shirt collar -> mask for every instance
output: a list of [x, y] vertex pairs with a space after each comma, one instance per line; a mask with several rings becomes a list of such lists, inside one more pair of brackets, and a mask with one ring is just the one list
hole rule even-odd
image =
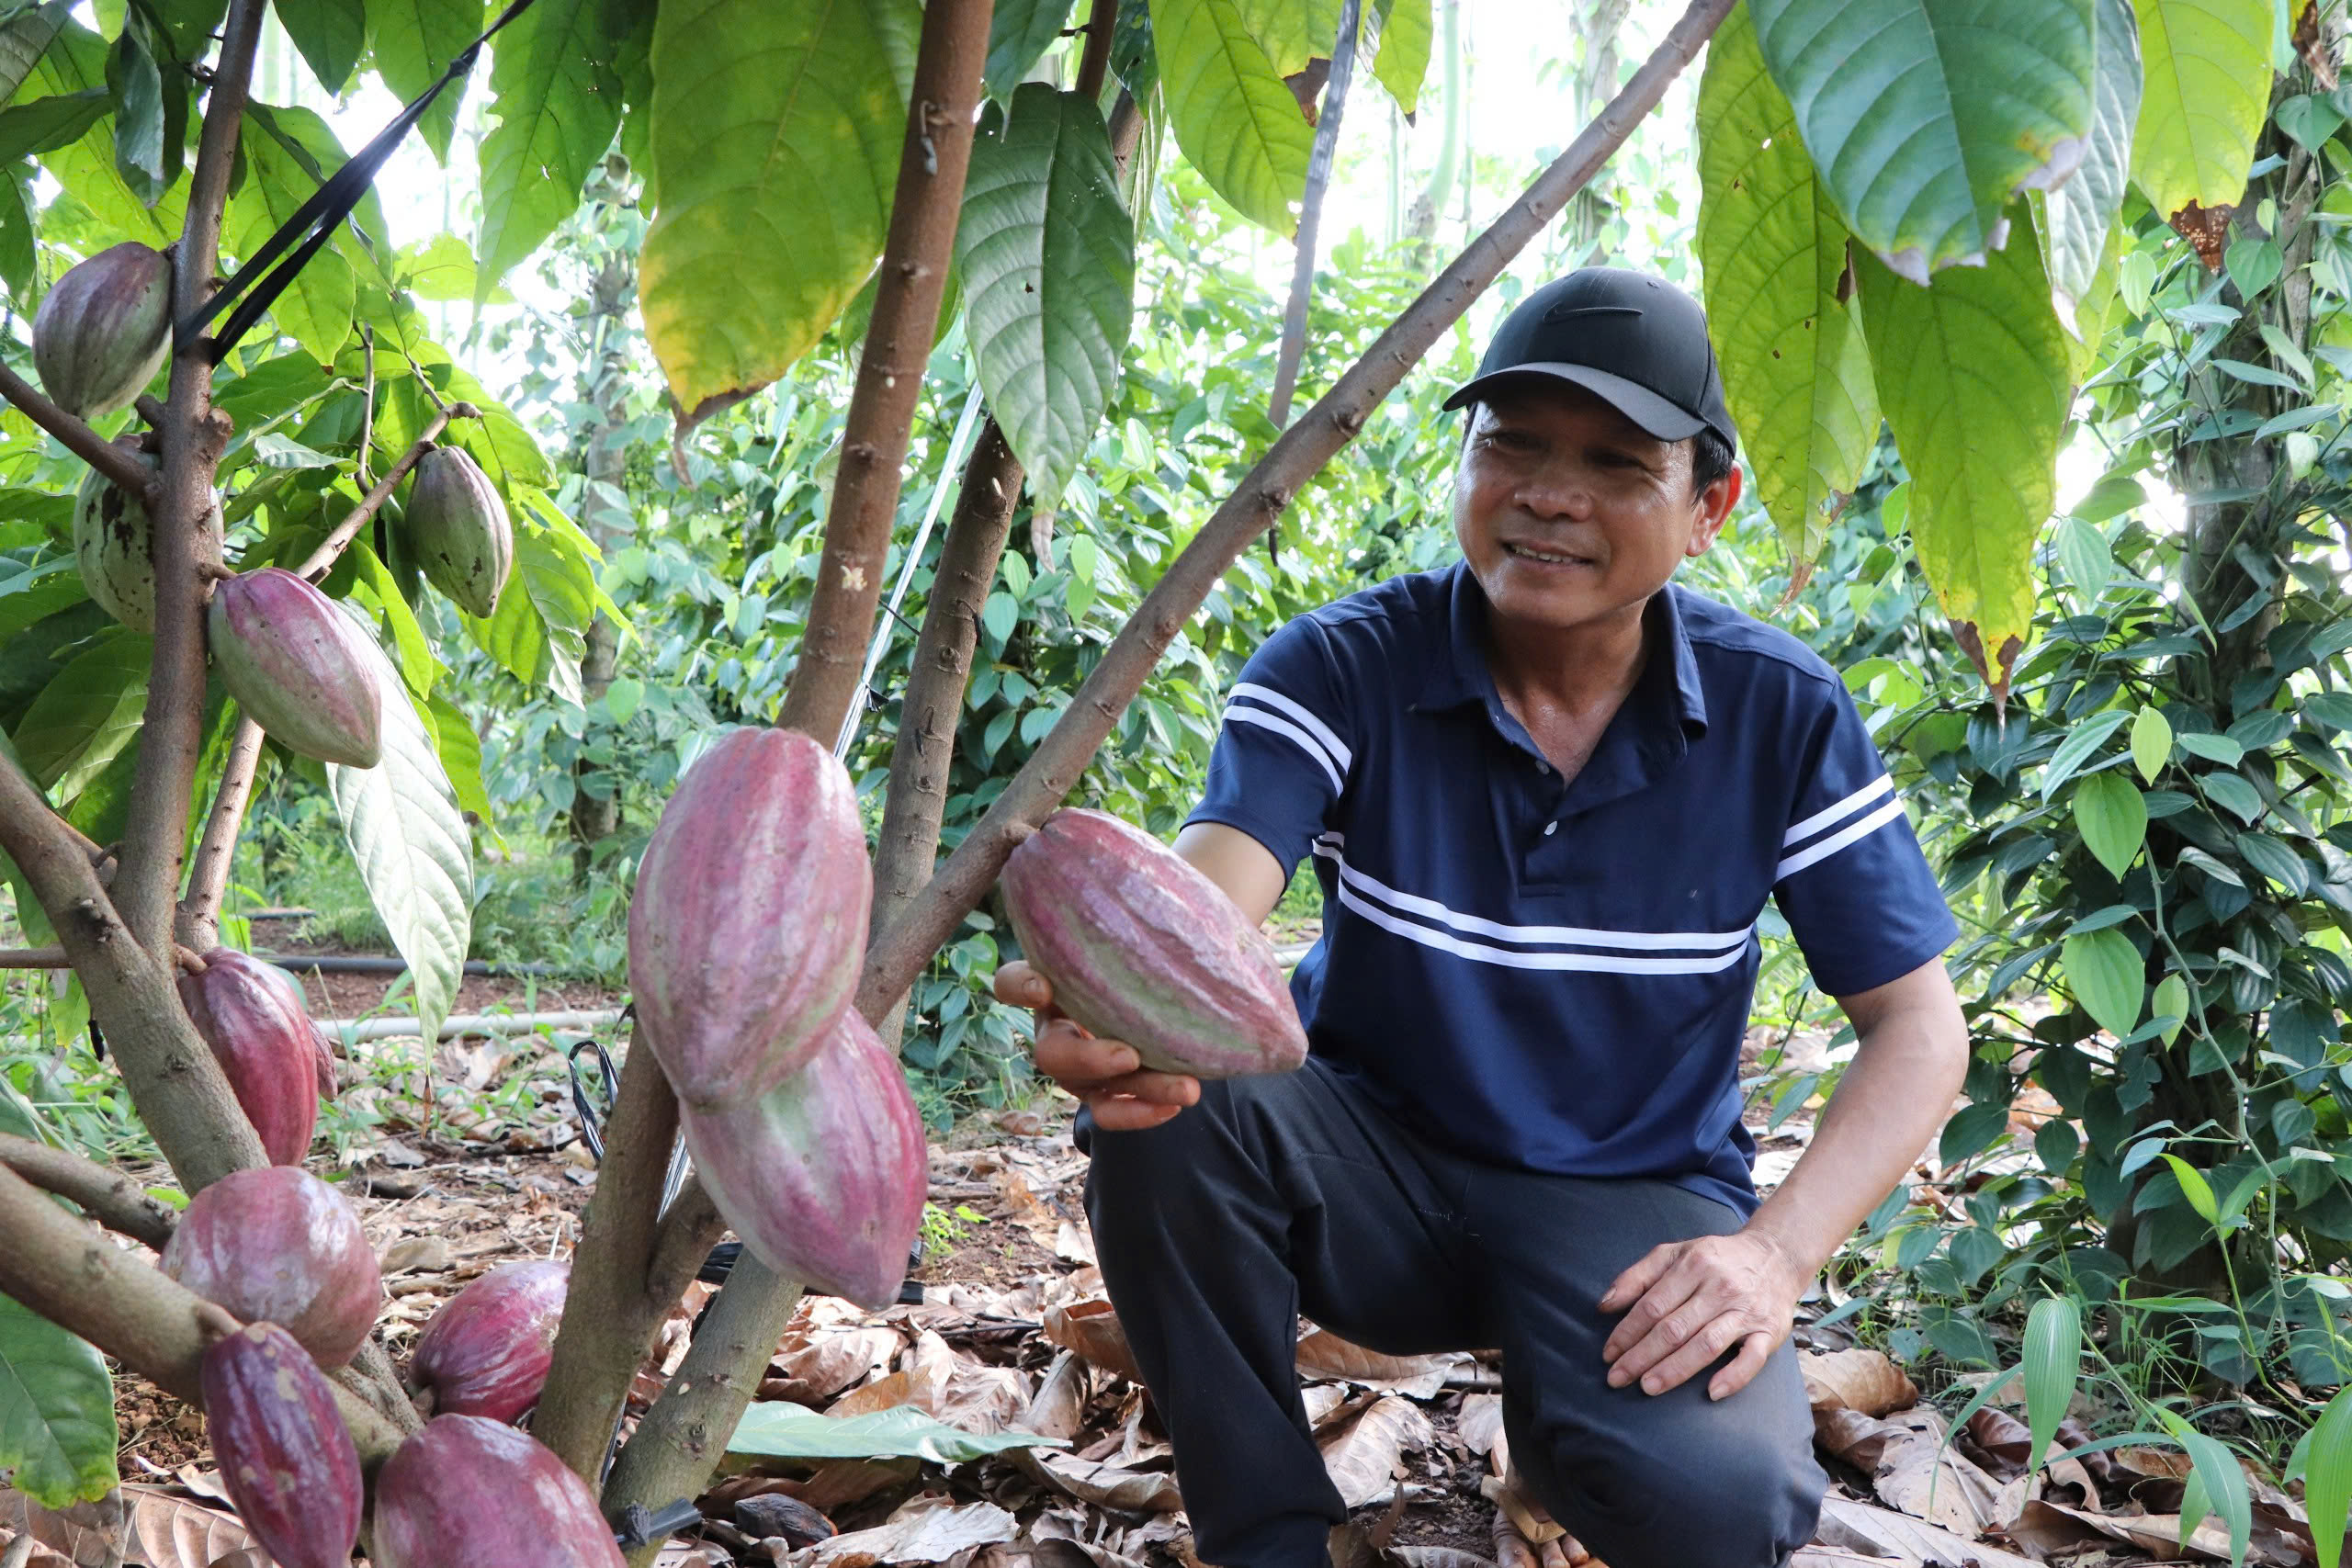
[[[1483, 592], [1464, 561], [1457, 561], [1449, 570], [1447, 587], [1447, 639], [1442, 649], [1434, 649], [1410, 707], [1415, 711], [1442, 711], [1468, 704], [1498, 702], [1484, 645], [1488, 609]], [[1668, 705], [1688, 739], [1704, 735], [1708, 720], [1699, 670], [1684, 622], [1683, 591], [1670, 581], [1651, 600], [1645, 612], [1645, 635], [1653, 656], [1631, 698], [1637, 703]], [[1662, 681], [1668, 663], [1656, 655], [1670, 649], [1671, 690]]]

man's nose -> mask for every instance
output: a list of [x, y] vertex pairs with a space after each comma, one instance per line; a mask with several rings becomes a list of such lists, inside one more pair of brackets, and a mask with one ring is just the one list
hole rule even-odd
[[1517, 498], [1521, 507], [1532, 514], [1542, 517], [1560, 517], [1581, 520], [1590, 515], [1592, 505], [1592, 487], [1580, 467], [1555, 463], [1530, 477], [1521, 486]]

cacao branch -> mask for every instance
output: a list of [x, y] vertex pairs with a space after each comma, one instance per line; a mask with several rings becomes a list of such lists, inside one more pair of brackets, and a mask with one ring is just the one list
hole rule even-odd
[[1019, 773], [949, 858], [916, 905], [869, 948], [857, 1006], [870, 1017], [904, 991], [990, 886], [1012, 849], [1061, 803], [1170, 642], [1250, 541], [1272, 524], [1298, 490], [1360, 431], [1370, 412], [1514, 257], [1599, 171], [1718, 27], [1733, 0], [1693, 0], [1668, 35], [1609, 105], [1504, 213], [1469, 245], [1299, 421], [1285, 430], [1154, 586]]
[[842, 455], [828, 513], [818, 582], [778, 723], [832, 743], [850, 710], [877, 609], [914, 412], [925, 385], [925, 369], [949, 267], [978, 107], [992, 0], [941, 0], [926, 8], [888, 232], [877, 276], [876, 295], [845, 426]]
[[533, 1419], [534, 1435], [594, 1489], [601, 1483], [604, 1461], [633, 1379], [664, 1318], [678, 1300], [693, 1270], [662, 1294], [649, 1267], [656, 1249], [660, 1204], [678, 1122], [677, 1102], [650, 1048], [634, 1040], [626, 1055], [605, 1134], [605, 1152], [585, 1214], [547, 1383]]
[[[85, 1221], [74, 1218], [11, 1168], [0, 1168], [0, 1233], [10, 1239], [0, 1250], [0, 1292], [89, 1342], [172, 1393], [200, 1404], [199, 1367], [209, 1339], [236, 1327], [233, 1318], [111, 1241]], [[338, 1385], [334, 1392], [339, 1411], [370, 1471], [396, 1448], [402, 1435], [370, 1406]]]
[[72, 963], [61, 946], [37, 948], [0, 949], [0, 969], [20, 970], [72, 968]]
[[99, 435], [90, 425], [57, 405], [23, 378], [0, 365], [0, 397], [19, 409], [34, 423], [126, 492], [147, 500], [155, 473], [126, 450]]
[[16, 762], [0, 755], [0, 843], [32, 887], [88, 996], [92, 1015], [105, 1033], [135, 1108], [183, 1188], [192, 1194], [223, 1174], [265, 1164], [263, 1150], [215, 1058], [186, 1015], [174, 985], [175, 949], [167, 942], [160, 958], [133, 941], [83, 849]]
[[188, 891], [182, 902], [177, 929], [179, 941], [201, 953], [218, 945], [219, 913], [265, 740], [263, 730], [250, 716], [241, 716], [223, 769], [191, 874]]
[[[208, 572], [221, 565], [221, 539], [209, 505], [213, 479], [227, 440], [229, 421], [210, 404], [211, 366], [198, 345], [175, 351], [162, 441], [161, 470], [151, 509], [155, 592], [153, 656], [118, 887], [123, 919], [142, 947], [165, 955], [174, 934], [173, 908], [181, 884], [192, 787], [200, 758], [206, 671], [202, 618]], [[199, 309], [214, 288], [221, 222], [266, 0], [231, 0], [220, 56], [216, 63], [187, 197], [184, 230], [175, 255], [174, 317], [184, 321]]]
[[400, 481], [426, 453], [452, 418], [472, 412], [470, 404], [458, 404], [435, 412], [422, 434], [299, 567], [294, 568], [296, 574], [314, 582], [320, 581], [360, 530], [372, 520]]
[[147, 1194], [125, 1173], [95, 1164], [72, 1152], [8, 1134], [0, 1134], [0, 1162], [31, 1184], [74, 1202], [105, 1227], [138, 1241], [160, 1253], [176, 1227], [176, 1213], [171, 1207]]

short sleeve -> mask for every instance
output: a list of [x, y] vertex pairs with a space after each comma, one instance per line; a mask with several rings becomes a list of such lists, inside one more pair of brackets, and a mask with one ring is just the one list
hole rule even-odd
[[1941, 953], [1958, 935], [1957, 926], [1913, 830], [1898, 792], [1850, 698], [1841, 687], [1832, 685], [1797, 762], [1798, 780], [1775, 874], [1774, 898], [1805, 956], [1815, 983], [1831, 996], [1851, 996], [1896, 979]]
[[1287, 878], [1331, 820], [1353, 764], [1353, 723], [1340, 693], [1325, 630], [1309, 615], [1289, 623], [1259, 648], [1227, 694], [1204, 795], [1187, 822], [1216, 822], [1245, 831], [1274, 855]]

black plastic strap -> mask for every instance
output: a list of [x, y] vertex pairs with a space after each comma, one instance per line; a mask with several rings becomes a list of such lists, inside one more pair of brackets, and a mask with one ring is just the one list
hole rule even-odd
[[233, 303], [237, 308], [203, 348], [207, 364], [217, 365], [271, 305], [348, 215], [369, 186], [379, 166], [447, 85], [470, 72], [484, 43], [533, 4], [532, 0], [513, 0], [481, 34], [456, 56], [442, 75], [405, 107], [361, 152], [348, 159], [243, 264], [206, 304], [175, 324], [175, 354], [185, 353], [209, 322]]

